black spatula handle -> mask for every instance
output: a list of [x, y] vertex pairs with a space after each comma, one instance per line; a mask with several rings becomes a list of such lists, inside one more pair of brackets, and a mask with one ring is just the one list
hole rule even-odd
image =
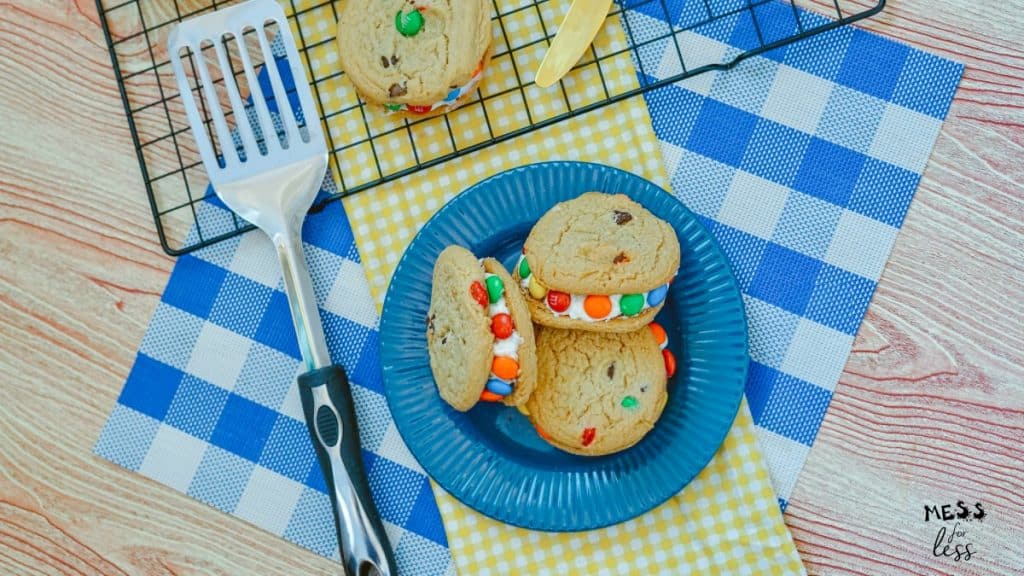
[[383, 524], [375, 507], [364, 470], [351, 390], [345, 370], [336, 364], [301, 375], [298, 379], [299, 389], [307, 424], [332, 501], [342, 562], [348, 576], [360, 576], [377, 573], [386, 576], [398, 576]]

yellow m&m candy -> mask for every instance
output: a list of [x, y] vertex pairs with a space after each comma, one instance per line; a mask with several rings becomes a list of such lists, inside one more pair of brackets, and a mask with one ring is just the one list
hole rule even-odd
[[546, 297], [548, 290], [537, 279], [536, 275], [530, 275], [529, 280], [528, 287], [531, 297], [538, 300], [542, 300]]

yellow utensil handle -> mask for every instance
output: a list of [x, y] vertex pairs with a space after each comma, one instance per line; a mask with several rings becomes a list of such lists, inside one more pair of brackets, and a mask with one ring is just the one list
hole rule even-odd
[[537, 72], [535, 83], [541, 87], [549, 87], [559, 81], [578, 62], [601, 28], [611, 6], [613, 0], [574, 0]]

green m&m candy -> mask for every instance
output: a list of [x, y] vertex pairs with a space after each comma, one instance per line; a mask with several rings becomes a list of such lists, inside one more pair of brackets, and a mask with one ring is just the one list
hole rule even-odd
[[640, 294], [630, 294], [622, 296], [620, 303], [620, 309], [625, 316], [634, 316], [640, 313], [643, 308], [645, 301], [645, 297]]
[[421, 12], [414, 10], [409, 12], [404, 13], [400, 11], [396, 14], [395, 23], [397, 29], [403, 36], [408, 37], [414, 36], [420, 32], [424, 24], [424, 18]]
[[633, 396], [625, 396], [622, 401], [621, 404], [624, 408], [631, 409], [636, 407], [638, 403], [637, 399]]
[[528, 263], [525, 257], [520, 259], [518, 271], [520, 278], [525, 279], [529, 278], [531, 271]]
[[486, 279], [486, 286], [490, 302], [492, 304], [497, 302], [502, 297], [504, 286], [502, 279], [497, 276], [491, 276]]

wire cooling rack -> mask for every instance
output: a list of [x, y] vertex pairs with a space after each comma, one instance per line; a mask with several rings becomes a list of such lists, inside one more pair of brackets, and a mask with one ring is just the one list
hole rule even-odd
[[[593, 46], [567, 77], [548, 90], [534, 85], [534, 74], [569, 5], [569, 0], [493, 0], [493, 58], [482, 84], [463, 107], [442, 117], [407, 120], [361, 101], [337, 64], [335, 23], [340, 0], [281, 0], [310, 77], [327, 138], [338, 199], [491, 145], [710, 70], [730, 68], [745, 59], [876, 14], [884, 8], [885, 0], [618, 0]], [[225, 222], [204, 221], [196, 205], [213, 197], [195, 146], [166, 51], [167, 36], [177, 22], [234, 3], [223, 0], [96, 0], [161, 245], [168, 254], [179, 255], [226, 239], [252, 228], [236, 216]], [[692, 39], [710, 27], [741, 19], [749, 18], [757, 35], [745, 50], [726, 50], [716, 56], [694, 51]], [[643, 51], [664, 48], [666, 42], [674, 43], [675, 62], [661, 61], [659, 75], [643, 69]], [[666, 78], [665, 67], [675, 72]]]

